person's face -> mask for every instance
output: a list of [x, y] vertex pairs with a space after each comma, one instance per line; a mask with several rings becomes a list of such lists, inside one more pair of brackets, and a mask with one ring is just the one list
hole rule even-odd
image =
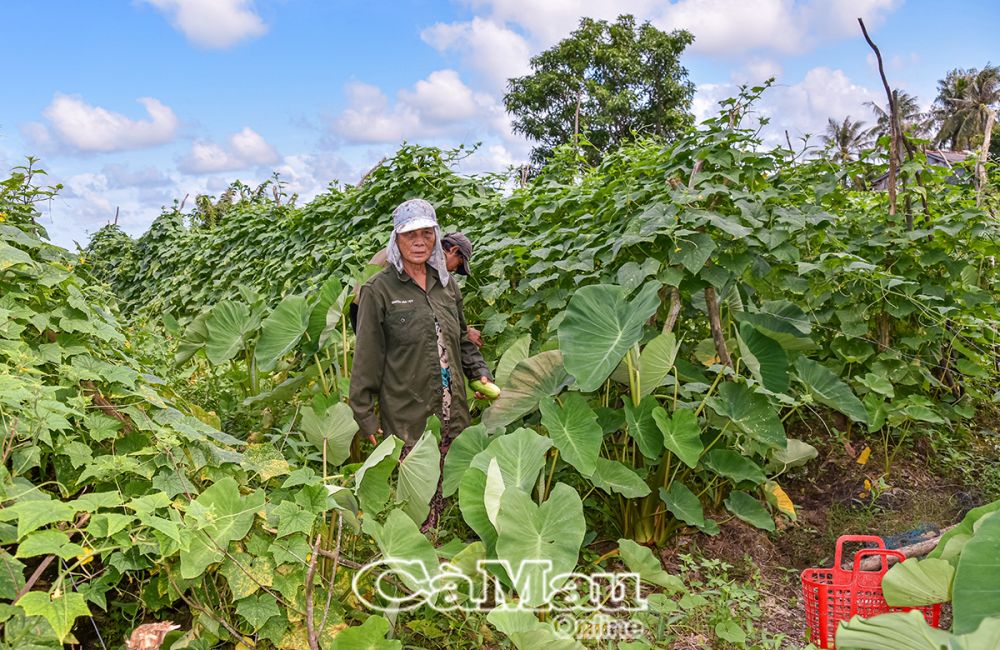
[[464, 261], [464, 257], [457, 245], [444, 250], [447, 270], [451, 273], [455, 273], [461, 266]]
[[435, 230], [431, 228], [424, 228], [397, 234], [397, 242], [402, 259], [410, 264], [418, 265], [426, 263], [429, 259], [433, 250], [436, 239]]

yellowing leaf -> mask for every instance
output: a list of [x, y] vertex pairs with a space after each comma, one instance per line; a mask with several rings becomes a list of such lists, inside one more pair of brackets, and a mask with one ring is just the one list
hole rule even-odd
[[768, 481], [765, 486], [768, 499], [779, 511], [793, 521], [797, 519], [796, 507], [788, 495], [778, 483], [772, 481]]
[[871, 447], [866, 446], [859, 455], [856, 461], [858, 465], [865, 465], [868, 461], [871, 454]]

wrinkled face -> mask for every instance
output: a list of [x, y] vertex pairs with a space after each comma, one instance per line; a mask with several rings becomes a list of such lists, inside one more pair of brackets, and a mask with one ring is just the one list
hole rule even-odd
[[455, 273], [461, 266], [464, 260], [464, 257], [457, 245], [444, 250], [447, 270], [451, 273]]
[[436, 239], [434, 228], [423, 228], [416, 230], [397, 234], [397, 242], [402, 259], [409, 264], [419, 265], [426, 263], [429, 259], [433, 250]]

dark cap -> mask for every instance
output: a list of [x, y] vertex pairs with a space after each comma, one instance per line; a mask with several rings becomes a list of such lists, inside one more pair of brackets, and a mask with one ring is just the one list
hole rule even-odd
[[460, 232], [454, 232], [443, 235], [442, 242], [443, 248], [448, 249], [457, 247], [463, 259], [462, 264], [458, 270], [459, 274], [470, 275], [469, 263], [473, 253], [473, 247], [472, 243], [467, 236]]

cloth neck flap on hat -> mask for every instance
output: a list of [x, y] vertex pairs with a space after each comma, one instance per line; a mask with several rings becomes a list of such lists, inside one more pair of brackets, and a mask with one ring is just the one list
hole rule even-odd
[[[445, 255], [441, 243], [441, 232], [439, 226], [434, 226], [435, 236], [435, 244], [427, 264], [431, 266], [437, 273], [442, 286], [447, 286], [450, 278], [450, 274], [447, 268]], [[387, 248], [387, 260], [399, 273], [403, 273], [403, 259], [397, 243], [397, 234], [395, 229], [391, 232]]]

